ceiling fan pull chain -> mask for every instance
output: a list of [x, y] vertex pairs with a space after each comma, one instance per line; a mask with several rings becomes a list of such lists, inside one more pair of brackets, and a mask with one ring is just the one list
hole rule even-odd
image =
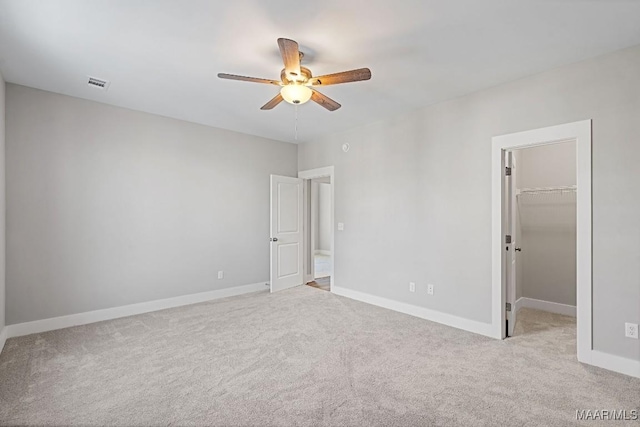
[[295, 124], [294, 128], [295, 138], [296, 142], [298, 139], [298, 105], [295, 105]]

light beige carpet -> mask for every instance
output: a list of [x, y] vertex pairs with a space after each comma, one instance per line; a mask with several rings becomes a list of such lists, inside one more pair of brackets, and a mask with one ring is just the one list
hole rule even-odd
[[0, 421], [6, 425], [259, 425], [374, 425], [395, 426], [456, 425], [563, 426], [575, 424], [575, 409], [637, 409], [640, 401], [640, 380], [582, 365], [575, 360], [575, 328], [572, 318], [521, 311], [518, 337], [505, 341], [494, 340], [340, 297], [305, 286], [274, 294], [259, 293], [8, 340], [0, 359]]

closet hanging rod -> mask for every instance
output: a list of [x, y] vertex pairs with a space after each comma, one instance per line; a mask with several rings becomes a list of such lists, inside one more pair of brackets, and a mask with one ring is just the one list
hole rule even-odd
[[532, 188], [528, 188], [518, 189], [516, 195], [526, 194], [554, 194], [575, 193], [577, 189], [577, 186], [564, 186], [552, 187]]

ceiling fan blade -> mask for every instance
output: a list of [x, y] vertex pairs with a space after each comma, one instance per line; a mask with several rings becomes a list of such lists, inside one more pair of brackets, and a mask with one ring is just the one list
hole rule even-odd
[[284, 100], [280, 93], [277, 94], [277, 95], [263, 106], [262, 105], [261, 110], [270, 110], [277, 106], [279, 104]]
[[323, 94], [319, 92], [314, 89], [312, 89], [313, 92], [311, 98], [313, 101], [330, 111], [334, 111], [340, 108], [341, 106], [340, 104]]
[[298, 43], [292, 40], [283, 38], [278, 38], [278, 44], [284, 64], [288, 80], [296, 80], [300, 75], [300, 55]]
[[218, 78], [234, 80], [251, 82], [267, 84], [271, 84], [280, 86], [282, 82], [266, 79], [258, 78], [242, 76], [222, 73], [218, 73]]
[[371, 78], [371, 71], [367, 68], [358, 69], [316, 77], [312, 77], [310, 80], [311, 84], [315, 86], [322, 86], [338, 84], [352, 82], [368, 80]]

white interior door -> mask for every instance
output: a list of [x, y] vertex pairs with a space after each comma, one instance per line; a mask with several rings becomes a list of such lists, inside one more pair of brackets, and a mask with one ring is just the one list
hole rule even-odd
[[271, 175], [270, 204], [271, 208], [270, 229], [271, 235], [270, 262], [270, 285], [271, 293], [303, 284], [304, 277], [303, 262], [303, 179]]
[[505, 244], [506, 251], [507, 279], [507, 302], [510, 308], [507, 312], [508, 327], [507, 336], [513, 336], [516, 323], [517, 277], [517, 233], [516, 225], [517, 223], [517, 195], [516, 164], [513, 152], [506, 152], [506, 164], [511, 172], [509, 176], [505, 176], [506, 183], [507, 230], [512, 242]]

